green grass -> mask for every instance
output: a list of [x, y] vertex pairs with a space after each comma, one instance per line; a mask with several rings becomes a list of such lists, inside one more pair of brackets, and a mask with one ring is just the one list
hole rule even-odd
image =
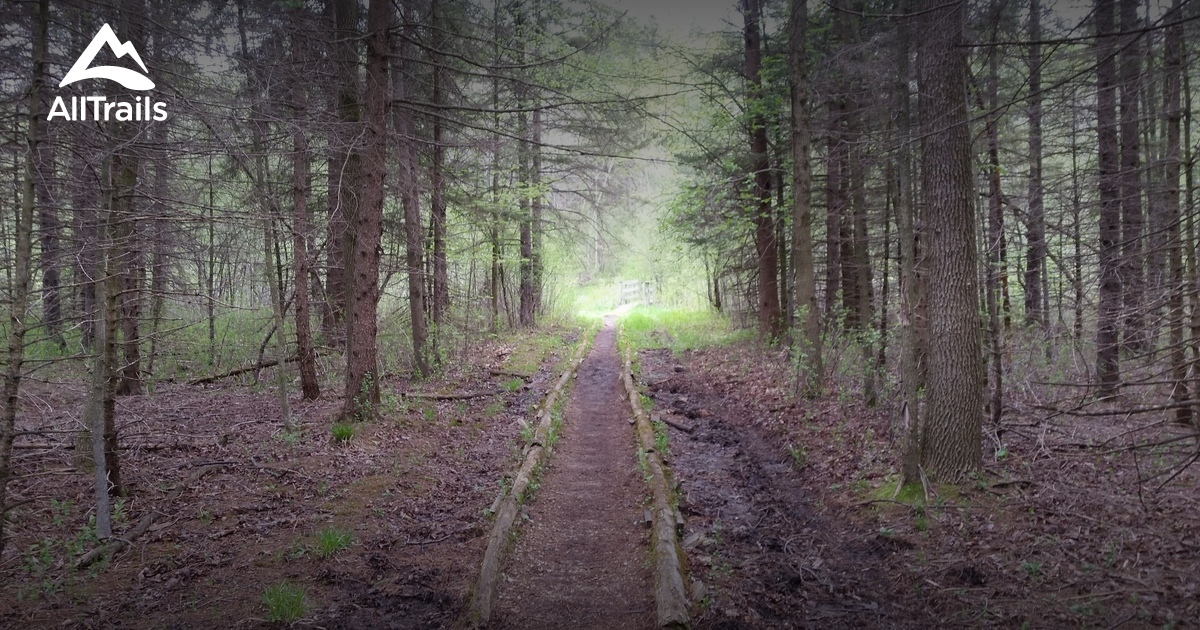
[[334, 526], [330, 526], [318, 531], [314, 536], [312, 548], [315, 555], [321, 558], [328, 558], [353, 545], [354, 537], [350, 532]]
[[[534, 375], [548, 356], [556, 350], [563, 350], [570, 347], [564, 338], [565, 330], [548, 328], [535, 330], [518, 336], [516, 347], [501, 367], [502, 371], [513, 374]], [[512, 384], [511, 380], [506, 387]]]
[[339, 422], [332, 425], [331, 430], [332, 436], [335, 443], [343, 444], [349, 442], [354, 436], [356, 432], [356, 428], [353, 424]]
[[305, 588], [286, 582], [267, 587], [262, 594], [262, 601], [267, 610], [268, 620], [272, 622], [292, 623], [304, 617], [308, 612]]
[[716, 312], [649, 306], [639, 306], [630, 311], [624, 318], [622, 323], [627, 340], [636, 349], [667, 347], [676, 352], [685, 350], [727, 345], [752, 335], [753, 331], [741, 331], [733, 329], [725, 317]]

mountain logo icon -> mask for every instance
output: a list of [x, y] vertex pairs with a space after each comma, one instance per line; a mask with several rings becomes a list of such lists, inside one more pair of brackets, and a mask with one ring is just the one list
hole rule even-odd
[[130, 69], [116, 66], [102, 66], [90, 67], [101, 47], [107, 45], [117, 58], [129, 55], [144, 72], [148, 70], [131, 42], [121, 42], [111, 27], [106, 22], [100, 29], [84, 51], [61, 81], [59, 88], [84, 79], [106, 79], [114, 81], [131, 90], [144, 91], [154, 89], [155, 83], [145, 75]]

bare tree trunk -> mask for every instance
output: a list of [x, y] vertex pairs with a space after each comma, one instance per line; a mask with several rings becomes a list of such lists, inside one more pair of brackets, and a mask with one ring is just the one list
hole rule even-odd
[[[991, 47], [988, 57], [988, 101], [987, 108], [990, 112], [986, 126], [985, 134], [987, 138], [989, 195], [988, 200], [988, 214], [986, 307], [989, 321], [988, 332], [988, 343], [990, 350], [991, 384], [989, 406], [993, 424], [999, 423], [1003, 410], [1003, 380], [1004, 332], [1001, 328], [1000, 302], [1002, 294], [1001, 285], [1007, 275], [1005, 255], [1006, 249], [1001, 181], [999, 126], [1002, 113], [999, 101], [999, 50]], [[996, 12], [992, 19], [998, 24], [1003, 4], [999, 2], [992, 7]], [[996, 43], [998, 26], [992, 29], [992, 41]]]
[[[517, 89], [517, 115], [518, 157], [519, 217], [520, 264], [519, 273], [519, 320], [521, 327], [528, 328], [535, 325], [533, 267], [533, 226], [528, 188], [531, 179], [530, 174], [529, 120], [525, 109], [529, 101], [526, 85], [519, 85]], [[524, 64], [527, 33], [527, 19], [522, 5], [518, 3], [514, 8], [514, 25], [518, 41], [517, 48], [517, 65]]]
[[758, 259], [757, 306], [760, 333], [769, 339], [777, 339], [783, 331], [777, 281], [778, 268], [774, 221], [771, 206], [770, 175], [766, 124], [758, 105], [762, 98], [761, 57], [761, 11], [760, 0], [743, 0], [744, 25], [746, 98], [749, 122], [750, 163], [754, 184], [754, 203], [752, 216], [755, 227], [755, 247]]
[[[46, 140], [38, 144], [36, 156], [35, 189], [41, 253], [43, 323], [51, 340], [62, 349], [66, 344], [63, 334], [63, 318], [60, 290], [61, 249], [60, 242], [61, 227], [53, 187], [55, 175], [55, 157], [54, 146], [49, 137], [46, 121], [39, 119], [36, 123], [43, 128], [38, 135]], [[39, 94], [38, 98], [44, 99], [39, 107], [46, 108], [45, 94]]]
[[[1181, 27], [1177, 25], [1167, 29], [1164, 56], [1164, 97], [1163, 112], [1165, 127], [1165, 149], [1163, 163], [1163, 203], [1168, 231], [1169, 284], [1168, 289], [1168, 307], [1170, 362], [1175, 383], [1172, 392], [1173, 401], [1180, 405], [1176, 410], [1176, 421], [1183, 423], [1193, 423], [1192, 408], [1179, 404], [1190, 399], [1185, 341], [1186, 319], [1184, 309], [1185, 277], [1182, 251], [1180, 197], [1180, 136], [1183, 111], [1180, 94], [1183, 74], [1185, 70]], [[1182, 13], [1183, 0], [1176, 0], [1166, 19], [1176, 21]]]
[[1027, 63], [1029, 71], [1028, 87], [1029, 91], [1027, 116], [1029, 127], [1028, 135], [1029, 169], [1027, 228], [1027, 249], [1025, 279], [1025, 321], [1027, 325], [1048, 325], [1048, 315], [1044, 308], [1043, 286], [1045, 282], [1045, 268], [1046, 252], [1042, 172], [1042, 115], [1041, 68], [1043, 61], [1040, 45], [1041, 31], [1040, 24], [1041, 0], [1031, 0], [1028, 33], [1030, 44], [1027, 49]]
[[[1143, 243], [1144, 216], [1141, 201], [1139, 119], [1139, 94], [1141, 69], [1140, 48], [1133, 43], [1139, 35], [1126, 35], [1128, 41], [1122, 46], [1120, 68], [1120, 191], [1121, 219], [1119, 280], [1123, 291], [1124, 314], [1122, 346], [1129, 351], [1138, 352], [1147, 348], [1142, 310], [1144, 305], [1145, 277]], [[1137, 12], [1139, 0], [1120, 0], [1120, 30], [1128, 32], [1138, 28]]]
[[376, 415], [380, 394], [376, 343], [379, 264], [386, 165], [389, 32], [393, 22], [391, 2], [372, 2], [368, 12], [367, 27], [367, 62], [364, 97], [365, 115], [362, 201], [355, 224], [349, 227], [356, 233], [353, 268], [352, 301], [347, 320], [347, 366], [345, 399], [342, 417], [344, 421], [373, 419]]
[[921, 426], [921, 464], [933, 479], [954, 483], [981, 467], [981, 414], [985, 381], [980, 338], [976, 238], [966, 86], [968, 76], [967, 51], [963, 44], [964, 10], [962, 3], [945, 4], [939, 0], [921, 1], [924, 41], [919, 55], [921, 104], [924, 138], [922, 147], [923, 183], [929, 222], [938, 228], [930, 231], [929, 254], [930, 339], [926, 413]]
[[[114, 245], [119, 252], [115, 270], [119, 279], [119, 294], [117, 298], [121, 320], [123, 359], [116, 391], [117, 396], [142, 394], [142, 382], [140, 342], [141, 291], [144, 272], [140, 240], [138, 236], [135, 199], [139, 166], [139, 156], [131, 149], [121, 148], [113, 158], [114, 177], [113, 182], [113, 205], [111, 221], [113, 228]], [[118, 131], [121, 136], [126, 137], [126, 131]]]
[[39, 0], [35, 22], [32, 55], [33, 67], [26, 132], [25, 163], [20, 202], [15, 229], [14, 274], [10, 290], [11, 297], [8, 326], [8, 343], [4, 381], [3, 409], [0, 418], [0, 553], [7, 542], [5, 534], [7, 485], [12, 475], [12, 453], [23, 368], [27, 310], [32, 277], [32, 239], [41, 123], [41, 104], [45, 82], [45, 63], [48, 44], [49, 0]]
[[1097, 37], [1094, 45], [1097, 57], [1097, 123], [1099, 182], [1099, 297], [1097, 328], [1097, 378], [1099, 383], [1098, 396], [1108, 398], [1117, 395], [1120, 381], [1119, 360], [1119, 324], [1122, 290], [1120, 263], [1121, 215], [1121, 175], [1118, 144], [1116, 106], [1116, 65], [1115, 61], [1113, 0], [1095, 0], [1094, 18]]
[[809, 110], [809, 90], [806, 53], [808, 9], [806, 0], [791, 0], [789, 16], [789, 51], [792, 130], [791, 146], [793, 162], [792, 183], [793, 200], [792, 217], [792, 261], [797, 335], [795, 335], [798, 368], [797, 383], [802, 395], [811, 398], [820, 397], [823, 387], [822, 343], [819, 312], [817, 306], [814, 256], [813, 251], [811, 195], [811, 120]]
[[[444, 164], [445, 159], [444, 123], [440, 110], [431, 116], [432, 138], [432, 160], [430, 170], [430, 179], [432, 250], [432, 312], [434, 358], [436, 359], [449, 302], [447, 246], [446, 241], [446, 213]], [[430, 7], [434, 46], [431, 53], [432, 71], [432, 102], [434, 107], [441, 107], [444, 102], [444, 70], [439, 53], [445, 45], [445, 39], [442, 34], [441, 0], [431, 0]]]
[[[309, 284], [308, 280], [310, 265], [308, 247], [310, 232], [308, 203], [311, 189], [310, 159], [307, 135], [304, 130], [307, 124], [307, 104], [306, 87], [302, 78], [303, 68], [301, 64], [300, 69], [292, 78], [293, 115], [292, 120], [293, 153], [292, 157], [293, 177], [292, 195], [293, 203], [293, 230], [292, 234], [295, 323], [297, 343], [297, 354], [303, 400], [317, 400], [320, 396], [320, 386], [316, 369], [316, 357], [312, 341]], [[307, 51], [299, 33], [301, 27], [300, 10], [293, 10], [293, 50], [300, 51], [299, 56], [302, 63], [308, 59]]]
[[[427, 378], [432, 372], [429, 353], [426, 320], [425, 280], [423, 270], [423, 256], [424, 248], [417, 183], [418, 158], [415, 145], [414, 116], [412, 109], [397, 104], [393, 109], [394, 125], [398, 141], [399, 188], [404, 215], [405, 259], [413, 352], [413, 369], [415, 378]], [[396, 52], [393, 86], [396, 103], [401, 103], [409, 97], [411, 76], [407, 59], [412, 56], [409, 32], [392, 39]]]
[[358, 25], [359, 0], [329, 0], [333, 21], [333, 56], [339, 80], [335, 105], [338, 122], [330, 138], [329, 177], [329, 211], [325, 291], [327, 300], [322, 319], [322, 327], [327, 339], [336, 346], [344, 343], [345, 324], [350, 296], [346, 285], [351, 281], [346, 257], [354, 255], [351, 221], [356, 217], [361, 185], [361, 156], [355, 140], [361, 115], [359, 100]]

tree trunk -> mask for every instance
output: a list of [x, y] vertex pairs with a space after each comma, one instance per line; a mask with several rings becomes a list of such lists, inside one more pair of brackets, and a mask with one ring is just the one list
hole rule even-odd
[[364, 156], [362, 178], [362, 198], [356, 222], [350, 227], [356, 234], [351, 288], [353, 298], [347, 319], [347, 371], [343, 421], [368, 420], [376, 416], [380, 394], [376, 347], [379, 264], [386, 165], [387, 128], [389, 31], [392, 25], [392, 4], [388, 2], [372, 2], [368, 12], [367, 61], [364, 98], [366, 123], [363, 133]]
[[[1184, 309], [1185, 278], [1180, 223], [1181, 218], [1179, 185], [1181, 160], [1180, 137], [1183, 114], [1180, 92], [1185, 65], [1181, 27], [1177, 25], [1168, 28], [1165, 37], [1163, 107], [1165, 138], [1165, 149], [1163, 159], [1163, 203], [1168, 231], [1168, 253], [1169, 263], [1168, 308], [1170, 361], [1175, 382], [1172, 391], [1173, 402], [1180, 405], [1176, 410], [1176, 421], [1183, 423], [1193, 423], [1192, 408], [1181, 404], [1190, 399], [1185, 342], [1186, 319]], [[1182, 13], [1183, 0], [1175, 0], [1171, 10], [1166, 17], [1167, 21], [1176, 21]]]
[[414, 137], [414, 115], [412, 109], [400, 104], [409, 97], [411, 76], [407, 59], [412, 56], [409, 32], [393, 39], [396, 63], [393, 83], [396, 105], [393, 110], [395, 131], [398, 141], [399, 188], [404, 215], [405, 259], [413, 352], [413, 374], [417, 379], [428, 377], [432, 372], [428, 344], [428, 334], [426, 325], [425, 280], [423, 270], [424, 241], [422, 232], [417, 179], [418, 160]]
[[823, 387], [822, 344], [820, 322], [816, 299], [815, 270], [813, 250], [811, 192], [811, 122], [809, 110], [809, 89], [806, 53], [808, 9], [806, 0], [791, 0], [789, 16], [789, 52], [792, 129], [791, 146], [793, 162], [792, 183], [793, 202], [792, 215], [792, 264], [797, 333], [794, 337], [799, 356], [796, 364], [798, 368], [797, 383], [802, 395], [811, 398], [820, 397]]
[[760, 0], [743, 0], [745, 57], [746, 103], [750, 150], [750, 163], [753, 185], [752, 217], [755, 228], [755, 247], [758, 261], [757, 306], [760, 334], [769, 339], [777, 339], [782, 331], [782, 323], [777, 281], [778, 268], [774, 221], [771, 206], [770, 176], [766, 124], [761, 112], [762, 88], [761, 65], [761, 33], [760, 29], [761, 11]]
[[357, 215], [361, 185], [361, 157], [355, 141], [361, 116], [359, 99], [358, 30], [359, 0], [329, 0], [333, 24], [333, 61], [336, 65], [339, 80], [335, 105], [337, 122], [330, 136], [328, 169], [329, 183], [329, 211], [325, 291], [327, 303], [323, 313], [322, 327], [328, 341], [336, 346], [344, 343], [345, 323], [349, 297], [347, 286], [350, 281], [345, 257], [353, 255], [350, 220]]
[[32, 76], [26, 132], [25, 163], [20, 202], [15, 229], [15, 268], [10, 291], [11, 297], [8, 322], [8, 343], [4, 381], [3, 408], [0, 418], [0, 554], [6, 545], [5, 526], [7, 515], [7, 485], [12, 475], [12, 452], [23, 367], [27, 311], [32, 272], [32, 239], [41, 123], [41, 103], [45, 81], [45, 63], [48, 45], [47, 36], [50, 17], [49, 0], [38, 0], [32, 51]]
[[[444, 127], [442, 112], [438, 111], [431, 116], [432, 138], [432, 160], [430, 170], [431, 225], [432, 239], [432, 300], [433, 346], [436, 358], [449, 303], [447, 249], [446, 238], [446, 213], [444, 164], [445, 160]], [[431, 20], [434, 46], [431, 53], [432, 73], [432, 103], [435, 108], [440, 108], [444, 101], [444, 70], [439, 53], [445, 45], [445, 39], [442, 33], [441, 0], [432, 0], [430, 4]]]
[[[292, 234], [295, 323], [297, 343], [297, 354], [303, 400], [317, 400], [320, 396], [320, 387], [316, 367], [316, 356], [312, 341], [309, 284], [308, 279], [310, 266], [308, 244], [310, 233], [308, 204], [311, 186], [308, 139], [304, 130], [307, 125], [307, 105], [306, 86], [298, 71], [292, 78], [292, 137], [293, 141], [292, 170], [293, 229]], [[301, 23], [299, 10], [293, 10], [293, 50], [300, 51], [300, 60], [308, 60], [300, 33]]]
[[[1123, 292], [1124, 315], [1122, 345], [1129, 352], [1139, 352], [1147, 349], [1143, 315], [1145, 283], [1144, 255], [1142, 242], [1144, 219], [1141, 198], [1139, 107], [1141, 62], [1141, 48], [1135, 45], [1137, 34], [1124, 36], [1120, 59], [1120, 128], [1120, 202], [1121, 218], [1119, 278]], [[1125, 32], [1138, 28], [1137, 12], [1139, 0], [1120, 0], [1120, 29]]]
[[1039, 41], [1041, 37], [1040, 19], [1041, 7], [1040, 0], [1031, 0], [1028, 33], [1030, 44], [1027, 49], [1027, 63], [1029, 71], [1027, 113], [1029, 127], [1028, 134], [1029, 167], [1028, 208], [1026, 225], [1027, 245], [1025, 280], [1025, 324], [1048, 326], [1048, 315], [1044, 308], [1043, 286], [1045, 282], [1045, 268], [1046, 252], [1042, 173], [1042, 114], [1041, 69], [1043, 60]]
[[1121, 309], [1120, 241], [1121, 237], [1121, 177], [1118, 142], [1116, 108], [1116, 74], [1113, 5], [1115, 0], [1095, 0], [1094, 18], [1097, 37], [1094, 45], [1097, 57], [1097, 126], [1099, 185], [1099, 300], [1097, 320], [1097, 351], [1096, 370], [1099, 387], [1098, 394], [1102, 399], [1117, 395], [1120, 381], [1119, 362], [1119, 320]]
[[934, 480], [956, 483], [981, 467], [981, 416], [984, 380], [980, 335], [975, 217], [966, 90], [968, 74], [967, 50], [963, 45], [964, 9], [961, 3], [946, 4], [938, 0], [922, 0], [923, 42], [919, 55], [921, 104], [924, 139], [922, 144], [923, 188], [930, 226], [929, 255], [930, 332], [926, 414], [921, 425], [921, 464]]

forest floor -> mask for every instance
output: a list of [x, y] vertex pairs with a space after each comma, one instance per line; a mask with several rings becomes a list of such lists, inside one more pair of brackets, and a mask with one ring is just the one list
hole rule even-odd
[[[442, 628], [460, 623], [491, 526], [488, 511], [520, 459], [521, 421], [530, 417], [578, 338], [578, 329], [557, 328], [475, 346], [451, 360], [445, 374], [434, 381], [415, 384], [392, 376], [384, 380], [380, 420], [356, 425], [354, 437], [341, 444], [331, 438], [331, 420], [340, 408], [340, 393], [326, 393], [317, 402], [290, 401], [299, 432], [281, 431], [277, 398], [272, 389], [229, 378], [214, 386], [159, 385], [156, 394], [119, 398], [117, 412], [122, 444], [122, 474], [131, 496], [119, 504], [114, 530], [118, 536], [151, 511], [162, 514], [148, 532], [107, 563], [73, 571], [74, 558], [95, 545], [90, 473], [76, 464], [71, 442], [82, 406], [84, 385], [29, 383], [18, 430], [39, 432], [17, 440], [19, 479], [9, 486], [17, 500], [33, 499], [10, 515], [12, 539], [0, 564], [0, 627], [133, 628], [267, 627], [270, 611], [263, 597], [271, 597], [278, 611], [301, 619], [300, 626], [330, 628]], [[401, 396], [407, 391], [490, 394], [460, 400], [432, 400]], [[207, 471], [168, 505], [165, 498], [201, 471]], [[274, 383], [269, 370], [261, 383]]]
[[811, 627], [830, 628], [1030, 627], [1163, 628], [1200, 626], [1200, 494], [1195, 464], [1160, 488], [1182, 456], [1148, 444], [1185, 440], [1184, 457], [1195, 448], [1195, 432], [1166, 422], [1146, 428], [1146, 420], [1089, 418], [1044, 420], [1019, 407], [1002, 427], [987, 427], [989, 441], [984, 473], [969, 485], [895, 493], [898, 449], [894, 410], [864, 408], [858, 396], [831, 392], [818, 402], [794, 399], [785, 361], [752, 343], [702, 350], [647, 349], [640, 352], [641, 380], [648, 384], [657, 417], [669, 420], [671, 461], [686, 522], [683, 545], [689, 555], [696, 625], [705, 628]]
[[[779, 353], [738, 337], [704, 349], [684, 349], [681, 330], [638, 337], [637, 373], [669, 435], [668, 462], [677, 485], [694, 625], [699, 628], [1200, 627], [1200, 472], [1193, 466], [1159, 487], [1194, 441], [1180, 426], [1127, 418], [1047, 418], [1016, 396], [1002, 426], [986, 426], [988, 453], [983, 474], [966, 486], [895, 491], [897, 435], [893, 405], [865, 408], [855, 392], [831, 379], [828, 395], [814, 402], [793, 397], [787, 363]], [[491, 524], [488, 510], [519, 462], [522, 429], [579, 337], [575, 330], [555, 329], [471, 347], [436, 381], [417, 384], [389, 377], [380, 421], [360, 425], [348, 443], [335, 443], [329, 434], [339, 395], [293, 406], [300, 433], [282, 433], [273, 392], [234, 380], [208, 387], [163, 384], [154, 395], [121, 398], [117, 406], [123, 438], [123, 474], [132, 496], [118, 508], [118, 533], [153, 511], [162, 513], [151, 530], [105, 564], [72, 571], [72, 559], [95, 544], [89, 526], [90, 476], [78, 466], [68, 440], [78, 421], [83, 386], [31, 385], [20, 426], [37, 433], [21, 437], [15, 497], [32, 500], [12, 513], [13, 540], [0, 563], [0, 627], [137, 628], [270, 627], [266, 594], [304, 593], [297, 628], [460, 628]], [[643, 493], [608, 338], [602, 331], [571, 392], [562, 436], [524, 512], [497, 605], [496, 626], [651, 627], [648, 536], [638, 521]], [[488, 396], [438, 401], [399, 396], [405, 392], [488, 392]], [[582, 570], [590, 580], [618, 573], [623, 579], [603, 589], [574, 577]], [[188, 479], [193, 481], [171, 505], [164, 499]]]

